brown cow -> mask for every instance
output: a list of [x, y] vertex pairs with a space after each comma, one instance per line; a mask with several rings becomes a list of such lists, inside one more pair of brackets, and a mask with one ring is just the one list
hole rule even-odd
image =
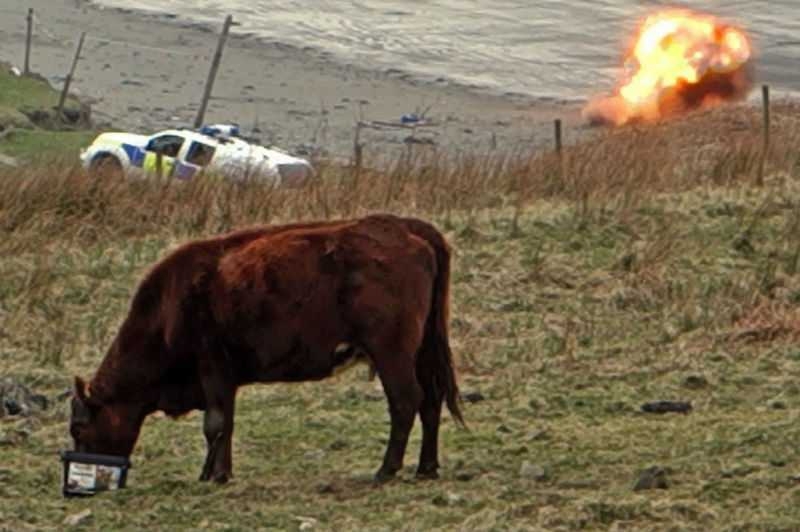
[[209, 449], [200, 479], [224, 482], [232, 476], [232, 440], [236, 388], [255, 382], [292, 382], [323, 379], [356, 359], [369, 363], [380, 378], [388, 400], [391, 423], [390, 440], [375, 481], [390, 480], [402, 466], [407, 440], [418, 411], [423, 425], [423, 439], [417, 475], [422, 478], [438, 477], [438, 433], [443, 400], [456, 420], [463, 424], [448, 335], [448, 316], [450, 251], [442, 235], [432, 226], [417, 219], [378, 215], [360, 219], [258, 228], [185, 244], [154, 266], [138, 287], [128, 314], [90, 384], [76, 376], [70, 427], [77, 451], [130, 456], [146, 415], [160, 410], [174, 418], [195, 409], [204, 410], [204, 432]]

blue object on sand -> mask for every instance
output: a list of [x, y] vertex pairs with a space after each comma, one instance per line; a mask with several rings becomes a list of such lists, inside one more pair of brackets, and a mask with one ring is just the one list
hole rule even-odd
[[204, 126], [200, 129], [200, 133], [212, 137], [222, 136], [225, 137], [238, 137], [240, 133], [240, 130], [238, 126], [234, 124], [225, 124], [223, 125], [208, 125]]
[[419, 122], [420, 118], [415, 114], [404, 114], [401, 118], [401, 123], [406, 124]]

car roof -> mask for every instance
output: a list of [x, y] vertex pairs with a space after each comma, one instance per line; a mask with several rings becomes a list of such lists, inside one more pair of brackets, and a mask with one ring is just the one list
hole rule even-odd
[[187, 129], [171, 129], [160, 131], [152, 135], [152, 137], [164, 135], [175, 135], [183, 137], [188, 140], [197, 141], [216, 147], [224, 145], [233, 145], [238, 143], [243, 144], [248, 144], [244, 140], [239, 138], [213, 137], [196, 131]]

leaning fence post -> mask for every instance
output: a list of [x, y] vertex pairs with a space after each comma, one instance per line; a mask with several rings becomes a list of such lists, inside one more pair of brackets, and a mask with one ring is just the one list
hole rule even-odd
[[156, 155], [156, 171], [157, 179], [160, 180], [163, 176], [163, 156], [161, 152], [157, 152]]
[[86, 34], [85, 32], [81, 34], [74, 58], [69, 72], [65, 80], [64, 86], [61, 94], [57, 109], [57, 117], [61, 120], [64, 105], [67, 98], [69, 89], [72, 81], [83, 46]]
[[206, 82], [200, 107], [194, 124], [195, 128], [201, 127], [205, 119], [208, 103], [211, 95], [224, 48], [228, 37], [229, 31], [233, 21], [233, 16], [227, 15], [215, 54], [213, 58], [209, 74]]
[[765, 152], [769, 149], [770, 143], [770, 89], [768, 85], [763, 85], [762, 89], [763, 105], [764, 127], [764, 144]]
[[27, 26], [26, 43], [24, 65], [24, 74], [29, 76], [30, 72], [30, 57], [32, 38], [34, 9], [29, 7], [27, 18]]
[[559, 118], [554, 121], [555, 146], [556, 153], [561, 154], [562, 150], [562, 122]]
[[763, 151], [759, 167], [757, 179], [757, 185], [761, 187], [764, 183], [764, 177], [770, 145], [770, 90], [769, 86], [765, 84], [762, 88], [763, 125]]
[[360, 120], [356, 125], [354, 137], [354, 158], [353, 162], [356, 172], [356, 176], [357, 178], [360, 174], [362, 166], [363, 148], [360, 140], [360, 136], [361, 130], [363, 124]]

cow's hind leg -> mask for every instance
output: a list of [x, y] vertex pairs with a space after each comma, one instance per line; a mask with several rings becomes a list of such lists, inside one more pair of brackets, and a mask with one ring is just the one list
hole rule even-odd
[[438, 479], [438, 438], [444, 394], [436, 385], [433, 373], [420, 364], [417, 368], [417, 372], [424, 396], [419, 411], [422, 424], [422, 444], [416, 477], [422, 479]]
[[389, 440], [383, 462], [375, 477], [376, 483], [382, 483], [392, 479], [403, 466], [403, 460], [409, 436], [411, 430], [422, 399], [422, 391], [416, 378], [413, 355], [381, 355], [372, 357], [376, 370], [381, 381], [388, 401], [391, 420], [391, 428]]
[[217, 367], [206, 369], [202, 378], [203, 390], [205, 395], [206, 405], [203, 428], [208, 447], [205, 463], [200, 477], [201, 481], [213, 480], [218, 483], [227, 482], [232, 476], [232, 438], [233, 432], [236, 388], [224, 369]]

